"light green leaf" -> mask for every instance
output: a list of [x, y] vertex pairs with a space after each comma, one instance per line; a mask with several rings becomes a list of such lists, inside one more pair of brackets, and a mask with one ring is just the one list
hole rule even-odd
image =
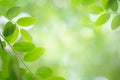
[[13, 46], [15, 50], [21, 52], [25, 52], [30, 51], [35, 48], [35, 45], [31, 42], [18, 42], [13, 45]]
[[111, 25], [112, 30], [113, 30], [117, 29], [120, 25], [120, 15], [116, 15], [113, 19]]
[[31, 51], [27, 52], [25, 56], [24, 57], [24, 61], [29, 62], [30, 62], [34, 61], [38, 59], [44, 54], [45, 50], [43, 47], [38, 47], [36, 48]]
[[76, 7], [80, 5], [81, 4], [81, 0], [71, 0], [71, 7]]
[[6, 37], [12, 35], [14, 33], [16, 26], [16, 25], [11, 22], [9, 22], [4, 26], [3, 35]]
[[10, 18], [16, 17], [21, 11], [21, 8], [19, 7], [13, 7], [9, 9], [8, 10], [6, 14], [7, 17]]
[[96, 26], [98, 26], [102, 25], [107, 22], [110, 17], [110, 14], [108, 13], [104, 13], [98, 17], [95, 23]]
[[66, 80], [64, 78], [57, 76], [49, 79], [47, 80]]
[[20, 29], [16, 28], [13, 34], [9, 36], [8, 36], [4, 38], [8, 41], [7, 42], [11, 44], [12, 43], [16, 41], [19, 35], [19, 30]]
[[42, 66], [41, 68], [40, 66], [36, 72], [37, 75], [44, 79], [47, 78], [52, 75], [53, 72], [52, 69], [46, 66]]
[[21, 34], [23, 38], [29, 41], [32, 41], [32, 37], [26, 30], [22, 29], [21, 29]]
[[31, 17], [23, 17], [17, 20], [17, 24], [19, 24], [19, 25], [24, 27], [33, 25], [35, 22], [36, 21], [35, 18]]
[[109, 0], [109, 5], [112, 11], [116, 12], [118, 9], [118, 4], [117, 0]]
[[90, 6], [90, 7], [92, 11], [92, 13], [96, 13], [97, 14], [103, 11], [103, 8], [101, 6], [95, 5], [94, 5]]
[[103, 8], [107, 10], [109, 6], [108, 7], [109, 0], [102, 0], [102, 4]]

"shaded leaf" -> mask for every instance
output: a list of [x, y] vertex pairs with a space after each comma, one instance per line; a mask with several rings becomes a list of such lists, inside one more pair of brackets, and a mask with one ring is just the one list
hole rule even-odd
[[27, 52], [24, 57], [24, 61], [29, 62], [30, 62], [34, 61], [38, 59], [44, 54], [45, 50], [43, 47], [38, 47], [36, 48], [35, 48], [31, 51]]
[[21, 34], [23, 38], [29, 41], [32, 41], [32, 37], [26, 30], [22, 29], [21, 29]]
[[97, 27], [98, 26], [102, 25], [107, 22], [110, 17], [110, 14], [109, 13], [105, 13], [101, 15], [97, 18], [97, 19], [95, 23]]
[[109, 0], [109, 5], [111, 9], [111, 10], [116, 12], [118, 9], [118, 4], [117, 0]]
[[112, 30], [113, 30], [117, 29], [120, 25], [120, 15], [116, 15], [113, 19], [111, 25]]
[[49, 79], [47, 80], [66, 80], [62, 77], [57, 76]]
[[21, 26], [25, 27], [26, 26], [30, 26], [35, 23], [36, 19], [35, 21], [35, 18], [31, 17], [23, 17], [17, 20], [17, 24], [19, 24]]
[[13, 46], [16, 51], [24, 52], [29, 51], [30, 51], [35, 48], [35, 45], [31, 42], [18, 42], [13, 45]]
[[36, 72], [36, 74], [42, 78], [47, 78], [52, 75], [53, 72], [52, 69], [46, 66], [42, 66], [41, 68], [40, 66]]
[[21, 11], [21, 8], [19, 7], [13, 7], [9, 9], [8, 10], [6, 14], [7, 17], [10, 18], [16, 17]]
[[16, 26], [16, 25], [11, 22], [8, 22], [4, 27], [3, 34], [5, 37], [9, 36], [14, 33]]

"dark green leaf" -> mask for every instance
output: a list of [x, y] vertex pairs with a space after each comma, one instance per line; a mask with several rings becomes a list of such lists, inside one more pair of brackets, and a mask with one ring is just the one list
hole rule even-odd
[[41, 66], [43, 67], [39, 67], [36, 73], [36, 74], [42, 78], [47, 78], [52, 75], [53, 72], [52, 69], [46, 66]]
[[14, 33], [16, 26], [16, 25], [11, 22], [9, 22], [4, 26], [3, 35], [6, 37], [12, 35]]
[[118, 9], [118, 4], [117, 0], [109, 0], [109, 5], [111, 9], [111, 10], [116, 12]]
[[21, 11], [21, 8], [19, 7], [13, 7], [9, 9], [8, 10], [6, 14], [7, 17], [10, 18], [16, 17]]
[[32, 37], [31, 36], [26, 30], [22, 29], [21, 30], [21, 34], [23, 38], [29, 41], [32, 41]]
[[44, 54], [45, 50], [43, 47], [38, 47], [36, 48], [31, 51], [27, 52], [25, 56], [24, 57], [24, 61], [29, 62], [30, 62], [34, 61], [38, 59]]
[[9, 36], [8, 36], [4, 38], [8, 41], [6, 42], [9, 42], [10, 44], [16, 41], [19, 35], [19, 31], [18, 28], [16, 28], [13, 34]]
[[35, 23], [36, 19], [35, 21], [35, 18], [31, 17], [23, 17], [19, 19], [18, 18], [17, 24], [18, 24], [25, 27], [26, 26], [30, 26]]
[[102, 25], [107, 22], [110, 17], [110, 14], [109, 13], [105, 13], [101, 15], [97, 18], [97, 19], [95, 23], [97, 27], [98, 26]]
[[113, 19], [111, 25], [112, 30], [113, 30], [117, 29], [120, 25], [120, 15], [116, 15]]
[[66, 80], [64, 78], [57, 76], [49, 79], [47, 80]]
[[29, 51], [30, 51], [35, 48], [35, 45], [31, 42], [18, 42], [13, 45], [13, 46], [16, 51], [24, 52]]

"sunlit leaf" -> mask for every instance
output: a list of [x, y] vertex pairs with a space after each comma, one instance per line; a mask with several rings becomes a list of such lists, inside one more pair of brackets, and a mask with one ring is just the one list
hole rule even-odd
[[29, 41], [32, 41], [32, 37], [26, 30], [22, 29], [21, 29], [21, 34], [23, 38]]
[[35, 18], [31, 17], [23, 17], [19, 19], [18, 18], [17, 24], [18, 24], [24, 27], [33, 25], [35, 22], [36, 21]]
[[19, 35], [19, 31], [18, 28], [16, 28], [13, 34], [9, 36], [8, 36], [4, 38], [8, 41], [7, 42], [11, 44], [12, 43], [16, 41]]
[[108, 7], [109, 0], [102, 0], [102, 5], [104, 9], [108, 9], [109, 5]]
[[110, 17], [110, 14], [109, 13], [105, 13], [101, 15], [97, 18], [97, 19], [95, 23], [97, 27], [98, 26], [102, 25], [107, 22]]
[[13, 45], [13, 46], [16, 51], [24, 52], [29, 51], [30, 51], [35, 48], [35, 45], [31, 42], [18, 42]]
[[3, 34], [5, 37], [9, 36], [14, 33], [16, 26], [16, 25], [11, 22], [8, 22], [4, 27]]
[[116, 12], [118, 9], [118, 4], [117, 0], [109, 0], [109, 5], [111, 9], [111, 10]]
[[21, 8], [19, 7], [13, 7], [9, 9], [8, 10], [6, 14], [7, 17], [10, 18], [16, 17], [21, 11]]
[[62, 77], [57, 76], [49, 79], [47, 80], [66, 80]]
[[89, 5], [95, 1], [96, 0], [81, 0], [81, 4], [84, 5]]
[[81, 4], [81, 0], [71, 0], [71, 7], [76, 7], [80, 5]]
[[111, 25], [112, 30], [113, 30], [117, 29], [120, 25], [120, 15], [116, 15], [113, 19]]
[[96, 5], [92, 5], [91, 7], [92, 13], [99, 13], [103, 11], [103, 8], [100, 6]]
[[45, 50], [43, 47], [38, 47], [34, 49], [33, 50], [26, 53], [24, 57], [24, 61], [29, 62], [30, 62], [34, 61], [38, 59], [44, 54]]
[[36, 74], [42, 78], [47, 78], [52, 75], [53, 72], [52, 69], [46, 66], [42, 66], [41, 68], [40, 66], [36, 72]]

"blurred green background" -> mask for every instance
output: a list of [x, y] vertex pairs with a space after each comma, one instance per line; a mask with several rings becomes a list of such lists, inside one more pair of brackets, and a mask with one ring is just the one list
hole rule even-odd
[[[43, 46], [47, 49], [46, 50], [45, 54], [38, 60], [29, 64], [30, 63], [26, 63], [34, 73], [36, 69], [36, 68], [40, 66], [41, 65], [47, 65], [51, 67], [56, 73], [58, 75], [62, 76], [66, 78], [66, 80], [120, 80], [120, 34], [120, 29], [115, 30], [111, 30], [110, 25], [111, 20], [110, 20], [104, 25], [100, 27], [97, 27], [93, 25], [94, 21], [96, 20], [97, 16], [96, 14], [92, 14], [89, 5], [96, 4], [101, 4], [99, 0], [81, 0], [84, 2], [79, 6], [75, 7], [71, 7], [71, 1], [69, 0], [4, 0], [7, 1], [0, 4], [4, 5], [7, 7], [15, 5], [22, 7], [23, 11], [20, 16], [29, 15], [33, 16], [38, 20], [32, 29], [30, 29], [30, 33], [33, 37], [34, 41], [35, 44], [39, 46]], [[8, 2], [8, 4], [4, 3]]]

